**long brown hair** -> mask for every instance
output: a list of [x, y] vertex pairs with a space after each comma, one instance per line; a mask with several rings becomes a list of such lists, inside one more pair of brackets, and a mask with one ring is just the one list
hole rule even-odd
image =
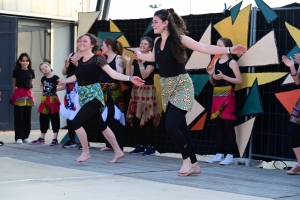
[[28, 60], [29, 61], [28, 70], [32, 70], [33, 72], [32, 66], [32, 62], [30, 56], [26, 53], [21, 53], [17, 60], [15, 64], [15, 69], [22, 69], [22, 65], [19, 63], [22, 61], [23, 57], [26, 57]]
[[90, 38], [91, 42], [91, 44], [95, 45], [94, 46], [92, 49], [92, 51], [94, 54], [98, 54], [97, 53], [100, 47], [100, 44], [101, 40], [97, 37], [94, 35], [89, 33], [85, 33], [85, 34], [79, 37], [77, 41], [77, 42], [84, 36], [88, 36]]
[[155, 16], [159, 17], [163, 22], [167, 20], [168, 20], [168, 28], [170, 35], [169, 35], [171, 42], [172, 52], [178, 63], [184, 63], [187, 59], [187, 55], [185, 46], [182, 44], [181, 39], [181, 35], [185, 35], [189, 33], [187, 29], [185, 21], [175, 12], [173, 8], [169, 8], [171, 9], [164, 9], [156, 11], [154, 15]]
[[124, 54], [123, 53], [123, 47], [121, 43], [122, 42], [120, 42], [113, 38], [109, 37], [104, 39], [104, 43], [108, 46], [110, 46], [112, 51], [117, 54], [120, 55]]

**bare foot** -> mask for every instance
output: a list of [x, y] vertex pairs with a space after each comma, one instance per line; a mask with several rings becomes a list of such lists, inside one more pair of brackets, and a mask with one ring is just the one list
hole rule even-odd
[[178, 173], [185, 174], [183, 173], [188, 173], [192, 167], [191, 163], [183, 163], [182, 167], [181, 168], [178, 172]]
[[110, 161], [108, 162], [111, 164], [115, 163], [117, 160], [123, 157], [124, 157], [125, 154], [121, 151], [117, 153], [115, 153], [114, 158]]
[[201, 172], [200, 165], [199, 167], [198, 163], [194, 163], [196, 164], [193, 164], [189, 171], [186, 173], [180, 173], [179, 171], [178, 176], [188, 176], [192, 174], [200, 174]]
[[79, 157], [74, 161], [79, 162], [84, 162], [89, 159], [91, 158], [89, 157], [91, 157], [89, 153], [88, 154], [84, 154], [82, 153], [80, 157]]
[[112, 148], [104, 147], [99, 150], [101, 151], [113, 151], [113, 149]]

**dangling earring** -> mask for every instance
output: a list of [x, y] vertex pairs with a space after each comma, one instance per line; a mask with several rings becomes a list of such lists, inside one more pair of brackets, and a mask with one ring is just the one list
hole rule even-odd
[[164, 26], [163, 30], [165, 31], [166, 29]]

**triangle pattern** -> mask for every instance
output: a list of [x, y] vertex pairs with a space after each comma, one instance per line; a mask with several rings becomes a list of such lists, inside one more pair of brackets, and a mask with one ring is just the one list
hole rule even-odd
[[286, 78], [281, 85], [281, 86], [290, 84], [294, 83], [293, 77], [292, 77], [290, 73]]
[[110, 28], [110, 32], [122, 32], [120, 30], [115, 23], [111, 20], [109, 20]]
[[256, 78], [258, 81], [258, 85], [261, 85], [275, 81], [287, 75], [287, 72], [279, 72], [271, 73], [273, 72], [269, 72], [265, 73], [242, 73], [242, 80], [243, 80], [242, 84], [238, 85], [235, 86], [235, 91], [245, 88], [251, 87]]
[[121, 32], [98, 32], [98, 36], [97, 34], [98, 38], [99, 38], [103, 41], [104, 39], [108, 37], [112, 37], [112, 38], [116, 39], [123, 35], [123, 33]]
[[238, 61], [238, 65], [241, 67], [257, 66], [261, 66], [275, 64], [279, 64], [277, 47], [276, 46], [274, 30], [272, 31], [271, 31], [257, 42], [248, 49], [246, 53], [242, 55]]
[[187, 125], [188, 125], [200, 114], [205, 110], [203, 106], [200, 104], [194, 99], [193, 104], [192, 110], [188, 112], [187, 111], [186, 117]]
[[270, 23], [274, 21], [274, 20], [278, 18], [278, 14], [271, 9], [264, 1], [260, 0], [255, 0], [256, 3], [259, 8], [264, 16], [267, 22]]
[[285, 23], [285, 24], [289, 32], [293, 38], [296, 43], [297, 43], [298, 47], [300, 47], [300, 30], [295, 27], [292, 26], [286, 22]]
[[215, 24], [214, 27], [222, 37], [225, 37], [230, 38], [234, 46], [235, 45], [240, 44], [246, 47], [248, 47], [248, 34], [250, 18], [251, 6], [251, 4], [244, 8], [245, 9], [240, 10], [234, 23], [233, 25], [232, 23], [231, 16], [228, 17]]
[[243, 1], [242, 1], [230, 9], [231, 16], [232, 22], [233, 25], [237, 17], [240, 10], [240, 8], [242, 4]]
[[190, 130], [194, 130], [192, 131], [199, 130], [203, 130], [204, 128], [205, 123], [207, 115], [207, 111], [200, 119]]
[[297, 64], [296, 59], [295, 61], [294, 56], [296, 53], [300, 53], [300, 48], [298, 46], [297, 44], [286, 56], [288, 58], [290, 58], [290, 55], [294, 61], [295, 64]]
[[251, 89], [250, 90], [245, 103], [239, 115], [240, 116], [250, 115], [261, 114], [263, 113], [262, 104], [260, 96], [258, 86], [258, 82], [256, 78], [253, 84]]
[[145, 36], [154, 29], [152, 27], [152, 22], [151, 20], [148, 26], [143, 35], [144, 36]]
[[240, 155], [241, 159], [242, 158], [248, 143], [253, 128], [254, 122], [256, 118], [257, 117], [254, 117], [246, 122], [235, 127], [234, 126], [236, 136], [236, 140]]
[[206, 84], [209, 80], [209, 74], [189, 74], [189, 75], [193, 82], [194, 89], [195, 95], [197, 95], [198, 96]]
[[277, 98], [289, 113], [290, 115], [292, 112], [293, 108], [296, 104], [300, 96], [300, 89], [295, 89], [297, 90], [294, 90], [286, 92], [276, 93], [275, 95]]
[[88, 32], [91, 27], [100, 14], [101, 12], [102, 11], [98, 11], [94, 12], [82, 13], [83, 12], [78, 13], [78, 29], [77, 34], [79, 38], [81, 36]]
[[[211, 59], [210, 55], [195, 51], [193, 51], [185, 67], [187, 70], [192, 69], [205, 69], [208, 65], [209, 64]], [[211, 44], [211, 24], [210, 24], [202, 36], [199, 42], [205, 44]]]

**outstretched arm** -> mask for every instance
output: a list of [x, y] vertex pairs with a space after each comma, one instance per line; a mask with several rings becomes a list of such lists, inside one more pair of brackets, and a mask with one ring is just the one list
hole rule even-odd
[[76, 82], [77, 80], [76, 76], [74, 75], [66, 79], [58, 79], [57, 82], [58, 87], [59, 86], [63, 84], [68, 83]]
[[183, 35], [181, 37], [181, 41], [185, 47], [186, 47], [192, 50], [200, 52], [206, 54], [231, 54], [240, 54], [245, 53], [247, 49], [243, 46], [242, 45], [238, 45], [231, 47], [230, 48], [230, 52], [228, 52], [228, 47], [221, 47], [213, 45], [209, 45], [198, 42], [187, 36]]

